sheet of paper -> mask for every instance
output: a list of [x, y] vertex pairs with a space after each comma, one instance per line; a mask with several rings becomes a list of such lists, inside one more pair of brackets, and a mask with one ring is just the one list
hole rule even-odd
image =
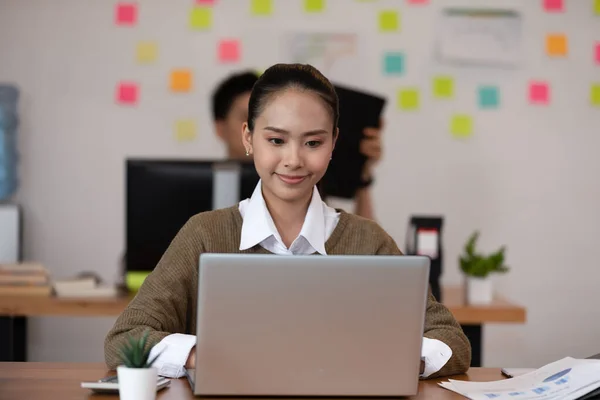
[[478, 90], [478, 95], [479, 103], [480, 107], [484, 109], [497, 108], [499, 105], [499, 91], [497, 87], [493, 86], [480, 86]]
[[281, 53], [288, 62], [311, 64], [333, 82], [342, 85], [361, 87], [365, 82], [357, 82], [357, 78], [366, 76], [365, 60], [368, 59], [364, 50], [368, 44], [366, 41], [367, 35], [361, 35], [357, 32], [295, 32], [291, 31], [286, 33], [283, 40], [279, 43]]
[[450, 129], [453, 137], [459, 139], [463, 139], [472, 136], [473, 132], [473, 122], [471, 116], [463, 114], [459, 114], [453, 116], [451, 120], [451, 125]]
[[238, 40], [234, 39], [227, 40], [220, 40], [218, 48], [218, 55], [219, 61], [223, 63], [227, 63], [238, 62], [240, 58], [240, 44]]
[[417, 232], [417, 243], [416, 254], [419, 255], [427, 256], [433, 259], [438, 259], [439, 235], [437, 229], [419, 229]]
[[590, 100], [592, 105], [600, 107], [600, 82], [599, 82], [595, 84], [592, 84], [590, 91]]
[[190, 12], [189, 17], [189, 24], [192, 29], [199, 30], [203, 30], [208, 29], [212, 27], [212, 8], [208, 7], [193, 7]]
[[477, 65], [511, 67], [517, 67], [522, 63], [523, 55], [523, 46], [522, 42], [523, 22], [520, 14], [513, 10], [500, 10], [477, 8], [454, 7], [443, 10], [440, 21], [436, 24], [435, 55], [443, 64], [460, 65]]
[[454, 93], [454, 81], [452, 77], [446, 76], [440, 76], [435, 78], [434, 77], [433, 86], [433, 92], [435, 97], [440, 98], [451, 98]]
[[439, 383], [440, 386], [474, 400], [487, 400], [491, 399], [500, 400], [536, 400], [549, 399], [574, 400], [600, 387], [600, 360], [582, 360], [566, 357], [536, 370], [509, 379], [487, 382], [472, 382], [454, 379], [450, 379]]
[[132, 3], [120, 2], [115, 5], [115, 23], [118, 25], [125, 25], [129, 26], [134, 25], [137, 21], [137, 3]]
[[156, 42], [150, 41], [141, 41], [143, 42], [138, 42], [136, 50], [136, 56], [137, 62], [143, 64], [147, 64], [155, 62], [157, 58], [158, 54], [158, 46]]
[[530, 82], [529, 89], [529, 99], [531, 103], [536, 104], [548, 104], [550, 100], [550, 90], [549, 85], [545, 82], [534, 81]]
[[417, 89], [413, 88], [407, 89], [402, 89], [398, 91], [398, 107], [403, 110], [415, 110], [419, 108], [419, 93]]
[[566, 35], [562, 34], [548, 34], [546, 40], [546, 51], [549, 56], [565, 56], [568, 51], [568, 43]]
[[175, 122], [175, 128], [174, 137], [176, 141], [181, 142], [187, 142], [195, 140], [197, 137], [197, 129], [195, 121], [191, 120], [179, 120]]
[[138, 102], [139, 88], [137, 83], [131, 82], [121, 82], [117, 85], [116, 94], [116, 101], [121, 104], [125, 104], [132, 105], [136, 104]]
[[187, 69], [178, 69], [171, 72], [170, 81], [170, 87], [171, 91], [176, 92], [190, 92], [192, 85], [192, 72]]
[[381, 32], [397, 32], [400, 28], [400, 17], [398, 11], [392, 10], [384, 10], [379, 12], [379, 28]]
[[260, 15], [262, 16], [267, 15], [271, 15], [273, 11], [273, 9], [272, 0], [252, 0], [251, 3], [251, 13], [254, 15]]
[[324, 11], [325, 5], [325, 0], [304, 0], [304, 8], [305, 12], [310, 13], [318, 13]]
[[404, 58], [405, 60], [404, 54], [400, 52], [389, 52], [384, 55], [384, 66], [383, 70], [385, 75], [403, 75], [405, 66]]
[[543, 5], [544, 9], [548, 12], [563, 12], [564, 10], [564, 5], [563, 0], [543, 0]]

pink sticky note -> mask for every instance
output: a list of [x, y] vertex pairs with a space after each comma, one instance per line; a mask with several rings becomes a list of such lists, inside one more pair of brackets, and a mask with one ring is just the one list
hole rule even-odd
[[546, 104], [549, 102], [550, 94], [550, 90], [549, 86], [546, 82], [532, 81], [529, 86], [529, 94], [530, 102], [536, 104]]
[[115, 23], [118, 25], [135, 25], [137, 18], [137, 4], [133, 3], [122, 3], [124, 2], [116, 4], [115, 15]]
[[221, 40], [218, 47], [218, 55], [219, 61], [224, 62], [235, 62], [239, 61], [240, 55], [240, 45], [238, 40], [234, 39], [228, 40]]
[[426, 4], [430, 1], [428, 0], [408, 0], [408, 3], [410, 4], [419, 5]]
[[597, 42], [595, 48], [595, 60], [597, 64], [600, 64], [600, 42]]
[[138, 84], [131, 82], [122, 82], [117, 86], [116, 97], [118, 103], [127, 104], [133, 104], [137, 103], [138, 97]]
[[564, 7], [563, 0], [543, 0], [543, 5], [544, 9], [548, 12], [560, 12], [564, 11]]
[[213, 6], [215, 2], [215, 0], [195, 0], [195, 3], [200, 6]]

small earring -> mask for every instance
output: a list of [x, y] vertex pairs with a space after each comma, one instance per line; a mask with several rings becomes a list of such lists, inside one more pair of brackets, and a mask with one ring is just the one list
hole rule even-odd
[[249, 156], [250, 152], [249, 154], [249, 150], [246, 149], [246, 151], [245, 155], [248, 156]]

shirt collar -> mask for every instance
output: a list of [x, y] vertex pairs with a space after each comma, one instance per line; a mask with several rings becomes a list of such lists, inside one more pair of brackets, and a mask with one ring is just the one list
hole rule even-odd
[[[241, 231], [240, 250], [246, 250], [260, 243], [271, 236], [274, 236], [279, 242], [283, 243], [281, 237], [276, 228], [273, 220], [269, 212], [262, 194], [262, 190], [261, 181], [259, 181], [251, 197], [247, 202], [244, 207], [242, 227]], [[322, 201], [318, 191], [314, 186], [313, 192], [306, 216], [302, 227], [299, 236], [304, 237], [315, 250], [322, 255], [326, 255], [325, 246], [325, 218]]]

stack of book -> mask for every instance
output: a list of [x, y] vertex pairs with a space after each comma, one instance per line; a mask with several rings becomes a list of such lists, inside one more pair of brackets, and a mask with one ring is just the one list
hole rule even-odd
[[28, 263], [6, 264], [0, 263], [0, 296], [22, 295], [41, 296], [50, 296], [52, 292], [52, 287], [48, 270], [42, 265], [38, 263]]

